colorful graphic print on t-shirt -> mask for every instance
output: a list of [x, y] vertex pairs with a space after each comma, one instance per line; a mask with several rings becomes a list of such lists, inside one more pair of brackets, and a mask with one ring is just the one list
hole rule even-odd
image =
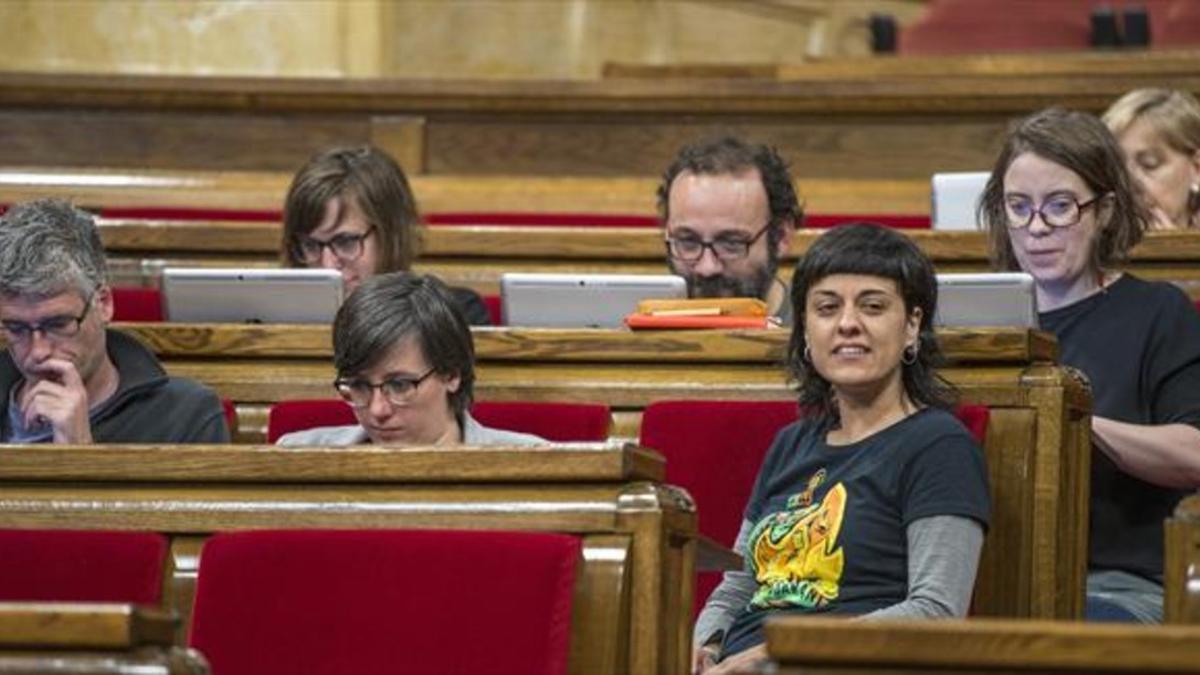
[[847, 506], [847, 491], [843, 483], [838, 483], [829, 488], [820, 502], [814, 503], [814, 497], [826, 476], [826, 469], [821, 469], [808, 479], [806, 490], [788, 498], [786, 510], [771, 513], [759, 521], [751, 532], [749, 542], [751, 561], [759, 587], [749, 603], [751, 608], [761, 609], [787, 607], [819, 608], [836, 599], [845, 564], [843, 551], [837, 542]]

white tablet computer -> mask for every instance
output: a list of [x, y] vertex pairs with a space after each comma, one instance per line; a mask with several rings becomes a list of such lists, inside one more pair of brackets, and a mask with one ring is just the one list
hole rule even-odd
[[1038, 328], [1036, 297], [1033, 278], [1028, 273], [1011, 273], [938, 274], [938, 314], [934, 325], [952, 327], [1015, 327]]
[[670, 275], [632, 275], [537, 273], [504, 273], [501, 278], [501, 291], [504, 325], [535, 327], [621, 327], [625, 316], [635, 311], [639, 300], [653, 298], [686, 298], [686, 281], [681, 277]]
[[165, 316], [168, 321], [183, 322], [284, 323], [331, 323], [342, 300], [342, 278], [340, 272], [328, 269], [222, 268], [165, 268], [162, 279]]
[[931, 219], [933, 230], [977, 230], [976, 209], [990, 175], [988, 172], [957, 172], [955, 173], [938, 173], [933, 175], [931, 189]]

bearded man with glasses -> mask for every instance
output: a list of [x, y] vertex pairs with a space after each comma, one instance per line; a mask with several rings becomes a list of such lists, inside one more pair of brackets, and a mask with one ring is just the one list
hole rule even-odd
[[484, 427], [469, 414], [475, 378], [473, 340], [467, 321], [447, 286], [434, 277], [398, 272], [372, 276], [361, 283], [344, 302], [335, 318], [333, 329], [334, 365], [338, 374], [333, 384], [334, 390], [352, 409], [358, 424], [307, 429], [283, 435], [276, 443], [287, 446], [347, 446], [367, 443], [397, 445], [535, 445], [549, 442], [533, 435]]
[[724, 137], [683, 147], [665, 172], [657, 193], [658, 212], [662, 221], [669, 268], [687, 281], [690, 298], [749, 297], [766, 301], [769, 313], [785, 325], [792, 323], [787, 284], [777, 276], [779, 258], [788, 252], [794, 230], [802, 225], [803, 215], [787, 165], [773, 149], [763, 145], [751, 145], [733, 137]]
[[152, 353], [134, 339], [106, 327], [113, 317], [113, 298], [107, 280], [105, 255], [92, 217], [64, 201], [46, 200], [15, 206], [0, 219], [0, 333], [7, 348], [0, 360], [0, 443], [225, 443], [230, 440], [220, 402], [211, 391], [191, 381], [167, 376]]

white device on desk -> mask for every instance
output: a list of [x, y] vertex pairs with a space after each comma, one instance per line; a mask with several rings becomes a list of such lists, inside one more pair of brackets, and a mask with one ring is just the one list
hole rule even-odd
[[161, 276], [166, 320], [176, 322], [276, 323], [318, 323], [331, 324], [344, 295], [340, 271], [328, 269], [220, 268], [166, 268]]
[[544, 327], [621, 327], [625, 316], [635, 311], [639, 301], [654, 298], [684, 298], [687, 294], [686, 281], [681, 277], [670, 275], [585, 274], [542, 273], [506, 273], [501, 276], [501, 293], [504, 324], [511, 326]]
[[938, 292], [937, 315], [934, 325], [952, 327], [1015, 327], [1038, 328], [1038, 320], [1035, 289], [1032, 275], [1020, 272], [1010, 273], [937, 274]]
[[931, 183], [931, 221], [933, 230], [976, 230], [978, 226], [976, 215], [976, 209], [990, 176], [989, 172], [956, 172], [934, 174]]

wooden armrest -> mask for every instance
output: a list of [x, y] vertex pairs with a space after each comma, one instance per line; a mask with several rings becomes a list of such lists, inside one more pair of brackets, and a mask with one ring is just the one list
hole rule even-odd
[[125, 649], [145, 645], [172, 645], [177, 621], [175, 616], [158, 610], [118, 603], [2, 602], [0, 606], [0, 648], [56, 648]]

